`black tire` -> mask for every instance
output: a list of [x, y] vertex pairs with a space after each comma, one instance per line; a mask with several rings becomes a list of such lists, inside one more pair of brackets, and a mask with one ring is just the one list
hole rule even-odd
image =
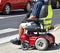
[[60, 4], [58, 0], [56, 3], [56, 8], [59, 8], [60, 6]]
[[26, 42], [22, 42], [21, 48], [24, 50], [28, 50], [29, 48], [29, 44]]
[[48, 41], [46, 39], [42, 38], [38, 38], [35, 43], [35, 45], [36, 49], [41, 50], [46, 50], [48, 47]]
[[24, 10], [25, 12], [29, 12], [31, 9], [31, 4], [28, 2]]
[[3, 11], [3, 14], [9, 14], [11, 10], [11, 8], [9, 4], [6, 4]]

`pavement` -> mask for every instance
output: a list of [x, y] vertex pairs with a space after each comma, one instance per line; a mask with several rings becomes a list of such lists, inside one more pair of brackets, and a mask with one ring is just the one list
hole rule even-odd
[[[2, 39], [0, 39], [0, 53], [60, 53], [60, 25], [57, 25], [55, 26], [55, 29], [49, 32], [55, 36], [55, 41], [59, 45], [54, 47], [51, 47], [44, 51], [40, 51], [36, 49], [30, 49], [30, 50], [27, 50], [25, 51], [21, 49], [21, 46], [20, 45], [15, 45], [9, 42], [14, 36], [11, 36], [11, 37], [5, 37], [5, 39], [3, 40], [3, 38]], [[18, 34], [15, 35], [15, 38]], [[2, 41], [3, 40], [3, 43], [1, 43]], [[5, 42], [4, 41], [5, 40]], [[6, 39], [6, 40], [5, 39]], [[7, 41], [6, 41], [7, 40]]]

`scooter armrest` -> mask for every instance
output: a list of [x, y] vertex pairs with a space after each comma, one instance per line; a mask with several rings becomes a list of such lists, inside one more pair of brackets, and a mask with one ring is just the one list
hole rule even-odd
[[34, 21], [38, 21], [40, 20], [36, 18], [34, 19], [27, 19], [25, 20], [29, 22]]

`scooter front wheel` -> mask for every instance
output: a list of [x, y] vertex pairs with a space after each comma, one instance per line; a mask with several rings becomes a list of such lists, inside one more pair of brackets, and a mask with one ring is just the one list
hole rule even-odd
[[22, 42], [21, 48], [24, 50], [28, 50], [29, 48], [29, 44], [26, 42]]

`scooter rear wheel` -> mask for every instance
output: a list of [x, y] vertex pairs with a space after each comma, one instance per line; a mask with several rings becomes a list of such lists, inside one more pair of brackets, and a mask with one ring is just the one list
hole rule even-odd
[[38, 38], [35, 43], [35, 47], [39, 50], [44, 50], [48, 48], [48, 41], [44, 38]]

